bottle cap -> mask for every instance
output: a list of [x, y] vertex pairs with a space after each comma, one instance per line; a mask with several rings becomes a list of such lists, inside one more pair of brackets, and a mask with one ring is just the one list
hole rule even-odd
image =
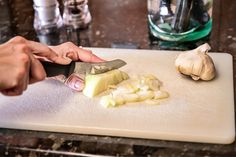
[[55, 5], [58, 3], [57, 0], [33, 0], [34, 2], [34, 4], [35, 6], [46, 7], [50, 6]]

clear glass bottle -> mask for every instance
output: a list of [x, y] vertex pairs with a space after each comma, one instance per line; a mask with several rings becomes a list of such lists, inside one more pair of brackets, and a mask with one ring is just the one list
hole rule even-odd
[[64, 0], [64, 7], [63, 18], [63, 22], [65, 26], [69, 26], [75, 29], [82, 28], [86, 28], [89, 24], [91, 21], [91, 15], [88, 6], [88, 0]]
[[35, 12], [34, 23], [34, 28], [38, 34], [48, 34], [56, 31], [63, 25], [62, 18], [60, 14], [59, 5], [57, 1], [58, 0], [34, 0], [34, 8]]
[[148, 19], [150, 34], [156, 38], [164, 41], [177, 42], [179, 43], [199, 40], [209, 35], [211, 31], [212, 27], [212, 20], [211, 16], [212, 12], [212, 6], [213, 0], [147, 0], [148, 10]]

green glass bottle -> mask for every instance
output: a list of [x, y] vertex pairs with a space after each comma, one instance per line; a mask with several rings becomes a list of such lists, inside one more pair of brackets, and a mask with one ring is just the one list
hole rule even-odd
[[188, 49], [183, 45], [187, 45], [190, 43], [194, 44], [200, 40], [204, 40], [209, 36], [212, 29], [212, 20], [211, 16], [212, 0], [205, 1], [201, 0], [178, 0], [174, 3], [170, 0], [148, 0], [148, 21], [149, 31], [152, 38], [157, 40], [159, 45], [161, 45], [169, 49]]

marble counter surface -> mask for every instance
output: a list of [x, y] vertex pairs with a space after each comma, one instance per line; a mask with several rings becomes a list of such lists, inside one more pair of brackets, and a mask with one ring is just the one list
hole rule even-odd
[[[93, 19], [91, 25], [86, 30], [72, 30], [62, 31], [62, 33], [50, 36], [37, 36], [33, 28], [33, 24], [34, 12], [31, 0], [0, 0], [0, 42], [3, 43], [12, 37], [18, 35], [24, 36], [28, 39], [37, 41], [41, 40], [49, 44], [57, 44], [68, 40], [73, 42], [78, 45], [96, 47], [118, 47], [148, 49], [163, 49], [149, 37], [146, 17], [147, 11], [146, 1], [142, 0], [113, 0], [93, 0], [89, 1], [89, 6]], [[223, 157], [236, 156], [236, 147], [235, 143], [228, 145], [207, 144], [199, 143], [182, 142], [155, 140], [138, 139], [115, 137], [98, 136], [71, 134], [58, 133], [8, 129], [0, 128], [0, 156], [28, 156], [32, 157], [41, 156], [95, 156], [99, 155], [104, 156], [156, 156], [171, 157], [188, 156], [193, 157], [198, 156], [215, 157], [221, 156]], [[234, 58], [234, 73], [236, 68], [236, 63], [235, 59], [236, 55], [236, 14], [233, 13], [236, 8], [236, 3], [229, 0], [214, 0], [213, 25], [213, 29], [209, 41], [212, 47], [212, 51], [225, 52], [232, 54]], [[190, 44], [191, 48], [197, 45], [204, 41], [199, 41], [194, 45]]]
[[201, 156], [213, 156], [211, 157], [220, 156], [235, 156], [235, 143], [230, 145], [210, 144], [197, 143], [154, 140], [137, 139], [116, 137], [96, 136], [86, 135], [70, 134], [58, 133], [46, 132], [28, 131], [22, 130], [0, 129], [0, 154], [4, 155], [13, 156], [18, 154], [24, 156], [29, 156], [33, 154], [40, 156], [40, 155], [57, 156], [63, 155], [64, 156], [80, 156], [93, 155], [116, 156], [172, 156], [176, 157], [183, 156], [188, 156], [192, 157]]

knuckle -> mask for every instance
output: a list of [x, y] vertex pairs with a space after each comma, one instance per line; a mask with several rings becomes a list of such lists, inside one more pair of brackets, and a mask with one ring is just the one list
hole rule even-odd
[[25, 43], [20, 43], [18, 46], [18, 50], [21, 52], [29, 52], [30, 49], [29, 48], [27, 44]]
[[22, 78], [22, 76], [19, 76], [18, 73], [16, 73], [14, 78], [15, 79], [11, 80], [11, 84], [10, 84], [12, 89], [16, 88], [20, 85]]
[[18, 36], [16, 36], [10, 40], [10, 42], [19, 43], [25, 43], [27, 41], [24, 37]]
[[18, 84], [22, 78], [26, 75], [27, 75], [27, 71], [26, 68], [20, 67], [16, 70], [15, 75], [16, 81], [14, 82]]
[[44, 49], [44, 51], [51, 52], [53, 52], [53, 49], [48, 46], [45, 46]]
[[15, 78], [11, 83], [11, 86], [12, 88], [17, 86], [19, 84], [19, 80]]
[[91, 55], [94, 53], [90, 50], [85, 50]]
[[49, 52], [53, 52], [53, 50], [51, 48], [47, 47], [46, 46], [46, 50]]
[[29, 64], [30, 62], [30, 58], [28, 54], [24, 53], [20, 53], [18, 56], [18, 58], [17, 58], [19, 63], [23, 63], [25, 66], [25, 64]]
[[64, 44], [71, 46], [73, 45], [73, 46], [75, 45], [71, 42], [69, 41]]
[[38, 79], [36, 80], [40, 81], [44, 80], [46, 77], [46, 73], [44, 72], [36, 78]]

